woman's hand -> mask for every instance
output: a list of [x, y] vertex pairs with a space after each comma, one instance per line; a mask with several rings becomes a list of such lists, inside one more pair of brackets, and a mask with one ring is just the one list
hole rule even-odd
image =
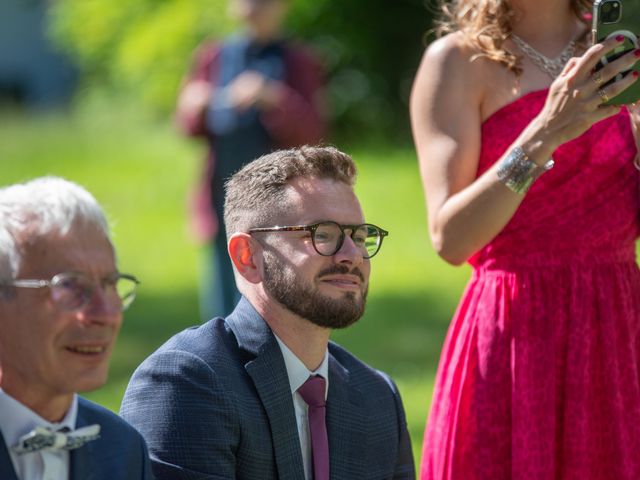
[[633, 73], [624, 77], [605, 87], [602, 86], [621, 72], [629, 69], [639, 60], [640, 50], [632, 51], [608, 64], [598, 71], [594, 70], [599, 61], [618, 46], [625, 39], [621, 35], [591, 47], [580, 57], [571, 59], [558, 77], [551, 85], [547, 99], [541, 112], [531, 126], [536, 132], [533, 136], [546, 145], [549, 154], [558, 146], [579, 136], [595, 123], [619, 112], [619, 106], [602, 105], [623, 91], [637, 81], [637, 74]]

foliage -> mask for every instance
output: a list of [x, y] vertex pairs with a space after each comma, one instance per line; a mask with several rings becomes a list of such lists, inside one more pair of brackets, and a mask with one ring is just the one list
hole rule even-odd
[[192, 49], [205, 37], [213, 32], [223, 34], [230, 31], [231, 25], [225, 14], [226, 0], [59, 0], [52, 3], [50, 14], [51, 33], [78, 61], [86, 76], [91, 88], [106, 86], [128, 92], [141, 99], [143, 104], [164, 112], [172, 108], [181, 77], [188, 68]]
[[[289, 29], [294, 35], [314, 45], [326, 62], [330, 105], [338, 132], [408, 132], [406, 107], [410, 85], [423, 48], [423, 36], [430, 26], [430, 16], [422, 0], [350, 0], [342, 2], [331, 0], [292, 0]], [[84, 72], [90, 88], [106, 86], [127, 92], [155, 110], [166, 113], [172, 110], [181, 77], [189, 67], [193, 50], [205, 37], [221, 37], [231, 31], [235, 26], [227, 14], [227, 1], [221, 0], [58, 0], [52, 3], [50, 14], [52, 35], [76, 57]]]
[[298, 1], [291, 17], [292, 28], [313, 42], [324, 54], [330, 76], [329, 89], [332, 110], [341, 131], [347, 130], [353, 137], [370, 131], [388, 138], [391, 133], [408, 133], [408, 100], [411, 84], [425, 44], [425, 35], [431, 26], [431, 11], [425, 7], [425, 0], [351, 0], [339, 2], [332, 0], [315, 0], [303, 3]]

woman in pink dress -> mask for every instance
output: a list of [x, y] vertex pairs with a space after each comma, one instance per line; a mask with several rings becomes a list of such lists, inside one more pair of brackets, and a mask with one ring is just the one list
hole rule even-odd
[[640, 235], [640, 174], [637, 170], [640, 116], [639, 108], [602, 105], [638, 80], [630, 74], [608, 86], [603, 84], [638, 61], [639, 52], [631, 52], [594, 74], [594, 65], [623, 39], [618, 37], [588, 48], [586, 15], [592, 2], [581, 0], [460, 0], [443, 4], [442, 35], [426, 51], [412, 91], [411, 116], [427, 204], [431, 240], [439, 255], [454, 266], [469, 261], [474, 271], [451, 325], [443, 349], [424, 441], [421, 474], [422, 480], [640, 480], [640, 273], [636, 259], [636, 241]]

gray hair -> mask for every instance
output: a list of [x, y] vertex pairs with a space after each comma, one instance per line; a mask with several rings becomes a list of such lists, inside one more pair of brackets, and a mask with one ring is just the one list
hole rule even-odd
[[246, 165], [227, 181], [224, 210], [224, 219], [228, 237], [237, 232], [245, 232], [252, 228], [269, 226], [289, 206], [287, 203], [286, 188], [291, 180], [301, 177], [312, 177], [324, 179], [332, 179], [350, 186], [354, 185], [357, 171], [354, 163], [350, 156], [331, 146], [302, 146], [302, 147], [276, 151], [263, 156]]
[[34, 179], [25, 183], [11, 185], [0, 189], [0, 281], [9, 281], [15, 278], [21, 263], [21, 247], [27, 239], [50, 234], [66, 235], [76, 221], [84, 221], [99, 228], [109, 237], [108, 222], [102, 209], [92, 194], [77, 184], [58, 177], [48, 176]]

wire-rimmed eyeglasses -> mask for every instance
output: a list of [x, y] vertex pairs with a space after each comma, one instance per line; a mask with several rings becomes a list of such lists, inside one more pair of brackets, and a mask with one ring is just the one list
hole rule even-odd
[[137, 287], [140, 282], [134, 275], [115, 272], [97, 282], [85, 274], [77, 272], [64, 272], [56, 275], [49, 280], [39, 279], [18, 279], [0, 284], [4, 286], [22, 288], [49, 288], [52, 301], [62, 309], [68, 311], [79, 311], [88, 305], [96, 288], [101, 288], [108, 302], [118, 306], [123, 311], [129, 307], [135, 298]]
[[341, 224], [331, 221], [326, 221], [310, 225], [282, 226], [263, 228], [252, 228], [247, 233], [295, 231], [307, 231], [311, 232], [312, 243], [317, 253], [323, 256], [333, 256], [338, 252], [344, 243], [345, 235], [345, 230], [350, 230], [349, 236], [357, 247], [362, 251], [363, 258], [369, 259], [376, 255], [380, 249], [383, 240], [389, 233], [389, 232], [373, 224], [367, 224], [351, 225]]

